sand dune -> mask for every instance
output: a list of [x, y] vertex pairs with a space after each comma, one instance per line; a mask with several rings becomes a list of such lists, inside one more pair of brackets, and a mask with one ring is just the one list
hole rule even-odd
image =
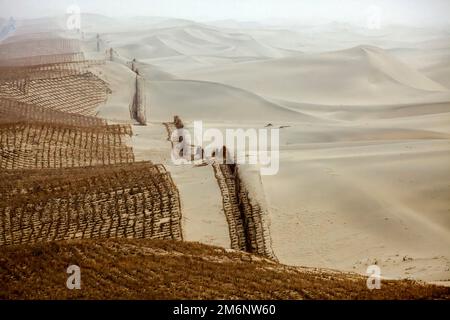
[[269, 99], [277, 104], [285, 107], [291, 110], [299, 111], [303, 113], [328, 119], [349, 121], [358, 120], [369, 120], [401, 118], [417, 117], [425, 115], [437, 115], [446, 113], [450, 111], [450, 102], [434, 103], [391, 104], [383, 105], [332, 105], [310, 104], [296, 102], [277, 99]]
[[[236, 119], [235, 115], [239, 113], [239, 121], [258, 121], [265, 124], [272, 121], [285, 122], [316, 122], [320, 120], [296, 110], [289, 110], [278, 104], [269, 101], [253, 93], [237, 88], [217, 83], [202, 81], [171, 79], [171, 75], [145, 64], [139, 67], [141, 73], [148, 81], [148, 91], [149, 101], [147, 113], [151, 116], [152, 121], [168, 121], [176, 114], [187, 120], [214, 120], [218, 117], [224, 120], [232, 121]], [[113, 92], [105, 105], [100, 107], [98, 115], [104, 118], [114, 121], [130, 121], [129, 103], [134, 92], [134, 75], [128, 67], [117, 63], [108, 62], [106, 66], [98, 67], [97, 74], [111, 86]], [[256, 114], [263, 114], [256, 118]]]
[[[174, 56], [182, 56], [194, 58], [213, 57], [225, 59], [238, 60], [253, 58], [257, 59], [282, 57], [293, 55], [289, 50], [279, 49], [260, 42], [248, 34], [234, 31], [217, 30], [211, 27], [193, 23], [192, 24], [173, 27], [152, 29], [145, 32], [131, 32], [116, 34], [107, 34], [105, 40], [119, 52], [124, 55], [131, 57], [136, 57], [150, 62], [153, 59], [157, 59]], [[126, 35], [128, 35], [124, 41]]]
[[[437, 82], [450, 89], [450, 77], [447, 76], [450, 74], [450, 66], [444, 61], [436, 63], [435, 65], [426, 68], [421, 71], [426, 74], [427, 74], [427, 76]], [[450, 53], [448, 56], [449, 60], [450, 58]]]
[[333, 105], [382, 104], [440, 101], [445, 100], [449, 98], [448, 90], [444, 87], [398, 61], [381, 50], [366, 46], [362, 46], [342, 51], [320, 54], [306, 54], [295, 57], [213, 68], [202, 71], [188, 73], [180, 75], [184, 77], [219, 82], [239, 87], [271, 97], [292, 100], [301, 102]]
[[108, 97], [108, 101], [104, 105], [100, 106], [97, 115], [98, 116], [113, 122], [130, 122], [130, 106], [135, 90], [135, 75], [128, 67], [115, 63], [106, 62], [108, 63], [106, 65], [97, 67], [96, 71], [97, 75], [107, 83], [111, 89], [113, 93]]
[[[283, 152], [279, 175], [272, 177], [262, 177], [272, 216], [272, 235], [274, 249], [281, 261], [294, 264], [333, 266], [349, 270], [354, 269], [361, 273], [368, 264], [376, 263], [381, 266], [384, 274], [391, 277], [415, 276], [429, 280], [445, 280], [450, 265], [448, 256], [445, 252], [450, 244], [449, 220], [446, 211], [448, 203], [446, 195], [450, 191], [445, 183], [450, 177], [445, 169], [448, 158], [448, 140], [426, 141], [419, 142], [401, 142], [396, 144], [378, 143], [374, 145], [331, 144], [313, 149], [302, 150], [299, 146], [296, 150]], [[292, 221], [287, 226], [283, 221]], [[420, 261], [416, 266], [413, 261]]]
[[[170, 144], [161, 122], [171, 120], [175, 114], [181, 116], [189, 130], [194, 120], [203, 120], [208, 128], [261, 128], [271, 122], [275, 127], [288, 126], [280, 130], [281, 155], [280, 172], [274, 176], [258, 177], [256, 168], [242, 166], [242, 175], [248, 178], [249, 187], [267, 207], [270, 217], [270, 228], [274, 252], [281, 262], [294, 265], [317, 266], [365, 273], [366, 266], [377, 263], [386, 277], [407, 277], [444, 282], [450, 277], [450, 222], [448, 213], [450, 132], [450, 98], [448, 74], [448, 43], [442, 44], [445, 34], [410, 28], [392, 28], [371, 32], [354, 29], [347, 25], [330, 25], [296, 28], [269, 28], [218, 23], [214, 26], [188, 21], [155, 18], [150, 20], [136, 19], [136, 29], [122, 20], [119, 28], [110, 26], [109, 31], [102, 35], [105, 45], [113, 47], [121, 56], [97, 69], [113, 91], [107, 103], [99, 109], [99, 115], [113, 122], [131, 122], [129, 107], [134, 88], [134, 75], [124, 63], [136, 57], [141, 75], [146, 79], [148, 127], [135, 126], [132, 141], [137, 159], [167, 164], [180, 191], [184, 218], [183, 227], [186, 239], [228, 247], [229, 237], [220, 197], [211, 167], [173, 166], [170, 160]], [[90, 32], [85, 35], [92, 51], [96, 29], [95, 22]]]
[[[181, 80], [174, 80], [172, 81], [153, 81], [149, 83], [149, 93], [151, 97], [151, 103], [148, 112], [152, 114], [153, 118], [161, 120], [169, 119], [175, 114], [180, 115], [183, 119], [190, 120], [213, 120], [219, 118], [225, 120], [236, 120], [236, 115], [239, 115], [238, 120], [243, 121], [247, 120], [252, 121], [256, 120], [261, 122], [268, 121], [283, 121], [287, 122], [294, 121], [303, 121], [314, 122], [315, 118], [298, 112], [288, 110], [268, 101], [261, 97], [248, 91], [217, 83], [203, 81]], [[182, 105], [179, 101], [183, 101]]]
[[159, 58], [164, 57], [181, 55], [180, 53], [166, 45], [160, 38], [156, 37], [152, 37], [147, 40], [145, 44], [130, 44], [119, 48], [118, 51], [121, 55], [136, 57], [134, 58], [140, 59]]
[[413, 88], [425, 91], [447, 91], [447, 89], [441, 85], [435, 82], [409, 67], [398, 60], [379, 49], [371, 47], [372, 48], [363, 48], [368, 57], [368, 59], [371, 65], [378, 70], [399, 83]]

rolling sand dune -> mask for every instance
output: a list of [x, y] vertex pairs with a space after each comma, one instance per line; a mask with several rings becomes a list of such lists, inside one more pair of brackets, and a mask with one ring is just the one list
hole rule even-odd
[[[159, 120], [170, 119], [171, 115], [176, 114], [187, 120], [213, 120], [219, 118], [225, 120], [235, 120], [235, 114], [239, 114], [238, 121], [252, 121], [256, 119], [255, 115], [260, 114], [257, 120], [262, 122], [267, 121], [316, 121], [313, 117], [294, 111], [288, 110], [266, 100], [260, 96], [248, 91], [217, 83], [203, 81], [181, 80], [175, 80], [171, 81], [153, 81], [150, 83], [151, 109], [154, 118]], [[182, 106], [178, 102], [185, 101]]]
[[129, 44], [119, 48], [119, 52], [126, 56], [134, 56], [138, 59], [142, 59], [167, 57], [181, 55], [181, 54], [169, 46], [164, 43], [159, 37], [155, 36], [149, 38], [142, 44]]
[[140, 74], [145, 80], [148, 126], [133, 126], [132, 143], [137, 160], [149, 160], [166, 165], [180, 191], [185, 239], [227, 247], [231, 245], [222, 205], [222, 198], [211, 167], [175, 166], [170, 159], [170, 144], [162, 122], [170, 121], [178, 114], [190, 130], [194, 120], [203, 120], [208, 128], [262, 128], [269, 123], [280, 130], [280, 170], [277, 175], [260, 177], [256, 167], [242, 166], [242, 176], [248, 187], [268, 210], [273, 251], [281, 263], [330, 268], [365, 273], [367, 266], [378, 263], [385, 277], [412, 278], [444, 283], [450, 279], [450, 208], [449, 204], [450, 108], [448, 42], [441, 43], [449, 35], [427, 30], [395, 28], [374, 32], [355, 30], [346, 25], [332, 25], [286, 29], [242, 27], [234, 23], [219, 23], [214, 26], [181, 20], [136, 18], [136, 27], [125, 19], [117, 23], [92, 16], [84, 45], [87, 50], [95, 51], [95, 32], [102, 32], [102, 52], [87, 52], [87, 56], [104, 57], [104, 50], [112, 47], [117, 53], [112, 61], [94, 68], [94, 72], [107, 82], [112, 91], [107, 102], [99, 108], [98, 115], [112, 122], [132, 122], [129, 108], [134, 93], [135, 75], [126, 63], [136, 58]]
[[109, 45], [114, 47], [119, 53], [125, 56], [133, 56], [137, 58], [151, 63], [153, 59], [159, 60], [162, 58], [175, 57], [182, 57], [189, 58], [194, 61], [202, 61], [206, 57], [210, 62], [199, 66], [207, 66], [211, 64], [211, 59], [217, 59], [219, 63], [225, 61], [239, 61], [253, 59], [262, 59], [283, 57], [293, 55], [290, 51], [273, 47], [267, 44], [260, 42], [247, 34], [234, 31], [220, 31], [213, 28], [192, 22], [190, 25], [162, 28], [151, 29], [146, 32], [131, 32], [116, 34], [107, 34], [105, 38]]
[[449, 112], [450, 102], [432, 103], [393, 104], [389, 105], [327, 105], [299, 103], [295, 102], [276, 99], [272, 100], [279, 105], [289, 109], [313, 115], [330, 119], [347, 121], [371, 119], [373, 120], [380, 119], [403, 118], [418, 117], [428, 115], [437, 115]]
[[423, 75], [404, 64], [400, 61], [389, 55], [377, 48], [363, 48], [364, 52], [367, 54], [369, 62], [373, 67], [399, 83], [419, 90], [428, 91], [448, 91], [445, 87], [427, 78]]
[[[446, 88], [450, 88], [450, 79], [448, 76], [450, 73], [450, 66], [444, 61], [445, 62], [440, 62], [435, 64], [435, 65], [428, 67], [422, 70], [423, 73], [427, 74], [429, 78], [444, 85]], [[447, 59], [450, 60], [450, 53]]]
[[181, 74], [180, 77], [219, 82], [242, 88], [267, 96], [301, 102], [332, 105], [383, 104], [440, 101], [449, 99], [449, 94], [446, 88], [407, 66], [380, 49], [366, 46], [362, 46], [342, 51], [320, 54], [305, 54], [294, 57], [213, 68], [202, 71]]

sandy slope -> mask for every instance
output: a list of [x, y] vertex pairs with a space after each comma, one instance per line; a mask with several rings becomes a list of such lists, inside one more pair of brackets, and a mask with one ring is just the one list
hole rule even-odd
[[334, 105], [383, 104], [442, 101], [450, 98], [447, 88], [416, 71], [382, 50], [367, 46], [359, 46], [348, 50], [319, 54], [303, 54], [293, 57], [219, 67], [181, 74], [179, 77], [219, 82], [246, 89], [265, 96], [307, 103]]
[[[450, 265], [447, 252], [450, 242], [448, 207], [448, 153], [450, 145], [447, 140], [426, 140], [394, 143], [381, 141], [368, 144], [332, 143], [325, 145], [309, 145], [305, 151], [300, 148], [283, 152], [280, 167], [280, 173], [273, 177], [262, 177], [272, 215], [272, 234], [275, 251], [281, 260], [292, 264], [332, 266], [348, 270], [352, 268], [363, 273], [367, 265], [377, 262], [386, 276], [417, 276], [428, 280], [447, 279]], [[408, 259], [419, 261], [417, 266]]]
[[[151, 104], [149, 107], [149, 111], [155, 119], [169, 119], [176, 114], [187, 120], [210, 120], [219, 119], [226, 120], [251, 121], [255, 119], [255, 114], [261, 114], [257, 121], [315, 121], [314, 117], [297, 112], [285, 109], [251, 92], [230, 86], [212, 82], [204, 81], [182, 80], [173, 80], [171, 81], [153, 81], [149, 83], [149, 93], [151, 97]], [[180, 101], [184, 102], [180, 106]], [[240, 115], [236, 119], [236, 114]]]
[[97, 116], [115, 122], [130, 122], [130, 113], [129, 108], [135, 92], [135, 74], [127, 67], [121, 64], [108, 62], [104, 65], [93, 68], [94, 72], [105, 81], [107, 82], [110, 88], [113, 93], [109, 96], [106, 104], [99, 107]]
[[[174, 114], [180, 115], [189, 127], [194, 120], [204, 120], [209, 127], [226, 128], [260, 128], [269, 122], [276, 126], [290, 126], [281, 130], [281, 170], [276, 176], [254, 177], [254, 168], [247, 168], [250, 182], [269, 208], [274, 251], [280, 261], [288, 264], [327, 267], [364, 273], [367, 266], [376, 263], [381, 266], [383, 275], [389, 277], [408, 277], [444, 282], [450, 278], [450, 212], [449, 199], [450, 112], [448, 35], [434, 35], [426, 30], [395, 28], [372, 34], [354, 31], [343, 25], [312, 27], [299, 30], [245, 29], [214, 27], [197, 24], [165, 21], [162, 25], [121, 32], [113, 29], [103, 37], [124, 59], [138, 57], [142, 74], [147, 80], [147, 93], [150, 103], [146, 112], [151, 122], [148, 127], [135, 127], [133, 141], [138, 158], [167, 163], [180, 190], [183, 206], [185, 238], [225, 246], [229, 245], [226, 223], [221, 211], [221, 199], [210, 167], [172, 167], [169, 158], [169, 146], [164, 129], [158, 122], [171, 120]], [[129, 121], [129, 104], [132, 76], [127, 68], [114, 62], [101, 68], [113, 88], [111, 99], [100, 110], [100, 115], [114, 121]], [[312, 53], [323, 48], [333, 51]]]

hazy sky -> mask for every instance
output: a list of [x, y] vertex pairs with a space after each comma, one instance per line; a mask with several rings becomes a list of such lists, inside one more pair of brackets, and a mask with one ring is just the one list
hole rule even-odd
[[183, 18], [198, 20], [215, 20], [230, 19], [250, 21], [273, 19], [283, 19], [300, 23], [339, 21], [360, 24], [365, 23], [368, 15], [379, 14], [383, 24], [402, 24], [422, 26], [427, 25], [449, 25], [450, 0], [444, 0], [13, 0], [0, 0], [0, 16], [6, 17], [13, 16], [17, 18], [51, 16], [65, 13], [67, 8], [72, 4], [77, 4], [84, 13], [97, 13], [112, 16], [133, 16], [137, 15], [160, 16]]

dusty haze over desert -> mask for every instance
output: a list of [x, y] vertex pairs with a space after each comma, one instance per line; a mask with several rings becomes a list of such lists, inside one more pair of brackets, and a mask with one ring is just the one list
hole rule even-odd
[[[179, 189], [184, 240], [231, 248], [229, 228], [224, 212], [221, 191], [210, 166], [176, 165], [172, 164], [166, 130], [161, 123], [170, 121], [178, 114], [188, 130], [193, 130], [193, 121], [202, 121], [206, 128], [280, 128], [280, 171], [274, 175], [261, 175], [258, 166], [240, 165], [240, 172], [250, 194], [263, 208], [272, 250], [277, 260], [288, 265], [326, 268], [365, 274], [368, 266], [377, 264], [385, 278], [410, 278], [448, 285], [450, 281], [450, 22], [448, 18], [450, 6], [448, 1], [335, 1], [180, 1], [119, 1], [74, 2], [81, 9], [79, 30], [67, 30], [67, 21], [75, 12], [65, 10], [74, 3], [63, 1], [0, 1], [0, 25], [6, 24], [10, 16], [16, 19], [18, 37], [32, 33], [53, 32], [65, 38], [82, 39], [82, 48], [87, 59], [103, 59], [112, 47], [113, 60], [93, 67], [92, 72], [108, 84], [112, 92], [95, 114], [113, 124], [133, 124], [133, 134], [127, 143], [132, 146], [137, 160], [147, 160], [164, 165]], [[135, 74], [126, 64], [134, 58], [145, 81], [147, 126], [136, 125], [130, 117], [129, 107], [134, 94]], [[101, 50], [97, 52], [97, 33], [101, 40]]]

